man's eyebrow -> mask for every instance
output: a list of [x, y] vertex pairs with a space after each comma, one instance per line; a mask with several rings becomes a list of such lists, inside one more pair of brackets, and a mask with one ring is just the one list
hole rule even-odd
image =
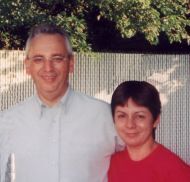
[[63, 56], [61, 57], [67, 56], [67, 54], [55, 53], [56, 54], [52, 54], [51, 57], [56, 56]]
[[45, 57], [42, 55], [39, 54], [35, 55], [31, 57], [28, 58], [42, 57]]

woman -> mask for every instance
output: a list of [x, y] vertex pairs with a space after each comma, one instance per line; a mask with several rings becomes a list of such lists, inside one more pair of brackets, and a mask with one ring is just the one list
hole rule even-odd
[[154, 140], [154, 134], [155, 130], [158, 125], [160, 120], [161, 104], [158, 92], [154, 86], [144, 81], [127, 81], [120, 84], [113, 93], [111, 104], [112, 112], [116, 128], [119, 135], [126, 145], [126, 150], [117, 153], [112, 156], [110, 167], [108, 174], [108, 182], [124, 182], [126, 181], [131, 182], [190, 182], [190, 167], [186, 164], [176, 155], [162, 145], [158, 143]]

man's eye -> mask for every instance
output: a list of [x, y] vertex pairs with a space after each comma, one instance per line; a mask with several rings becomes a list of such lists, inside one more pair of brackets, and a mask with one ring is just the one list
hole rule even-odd
[[33, 58], [32, 61], [36, 63], [40, 63], [43, 62], [43, 58]]
[[64, 57], [53, 57], [52, 60], [54, 62], [62, 62], [64, 59]]

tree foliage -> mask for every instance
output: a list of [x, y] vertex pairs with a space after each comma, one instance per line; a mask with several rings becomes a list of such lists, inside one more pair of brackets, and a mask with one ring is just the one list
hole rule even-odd
[[187, 31], [187, 26], [190, 26], [190, 21], [188, 18], [189, 9], [188, 11], [188, 2], [185, 0], [105, 0], [101, 1], [100, 8], [103, 10], [100, 12], [100, 16], [105, 17], [115, 22], [116, 22], [116, 26], [120, 31], [123, 37], [127, 37], [129, 38], [133, 36], [138, 32], [143, 33], [148, 41], [153, 44], [157, 44], [159, 35], [161, 32], [165, 32], [169, 39], [170, 43], [175, 42], [179, 42], [184, 39], [189, 40], [190, 38]]
[[[79, 52], [84, 51], [89, 51], [91, 48], [91, 40], [93, 40], [93, 33], [90, 31], [97, 29], [96, 22], [106, 20], [114, 24], [112, 28], [117, 30], [123, 38], [130, 38], [134, 36], [138, 33], [142, 33], [151, 44], [158, 44], [159, 40], [159, 35], [163, 32], [166, 34], [170, 43], [184, 41], [182, 40], [190, 41], [190, 36], [188, 33], [188, 29], [190, 26], [189, 13], [188, 0], [96, 0], [98, 1], [90, 0], [0, 0], [0, 34], [1, 38], [0, 43], [1, 48], [24, 48], [24, 43], [27, 37], [27, 33], [32, 25], [44, 22], [52, 22], [62, 26], [69, 32], [74, 49], [74, 50]], [[108, 31], [106, 27], [102, 27], [101, 31]], [[90, 21], [95, 22], [93, 25]], [[90, 24], [92, 28], [88, 28]]]

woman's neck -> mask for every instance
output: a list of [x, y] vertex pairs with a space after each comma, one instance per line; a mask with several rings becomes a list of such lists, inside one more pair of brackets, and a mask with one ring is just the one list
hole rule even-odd
[[158, 144], [154, 141], [150, 142], [152, 143], [146, 143], [140, 146], [127, 146], [127, 150], [130, 158], [131, 158], [131, 160], [135, 161], [139, 161], [145, 158], [150, 154], [156, 149]]

